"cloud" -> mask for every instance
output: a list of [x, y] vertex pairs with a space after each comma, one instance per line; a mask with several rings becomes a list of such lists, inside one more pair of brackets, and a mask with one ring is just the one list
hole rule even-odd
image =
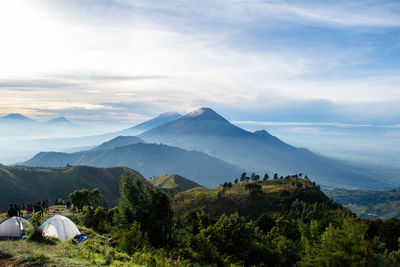
[[81, 115], [97, 119], [102, 116], [106, 120], [122, 120], [174, 110], [183, 113], [199, 106], [209, 106], [228, 111], [228, 117], [237, 114], [236, 120], [249, 120], [240, 116], [242, 111], [248, 109], [248, 116], [261, 117], [267, 115], [277, 121], [377, 121], [395, 117], [400, 111], [397, 105], [400, 101], [398, 70], [400, 66], [395, 60], [399, 47], [383, 47], [385, 43], [398, 44], [395, 32], [399, 26], [399, 5], [395, 2], [321, 2], [313, 1], [300, 4], [295, 1], [134, 1], [125, 0], [80, 2], [45, 0], [30, 2], [16, 0], [0, 4], [0, 27], [5, 41], [0, 44], [0, 76], [0, 112], [23, 110], [27, 112], [49, 110], [62, 112], [69, 109], [94, 111]]

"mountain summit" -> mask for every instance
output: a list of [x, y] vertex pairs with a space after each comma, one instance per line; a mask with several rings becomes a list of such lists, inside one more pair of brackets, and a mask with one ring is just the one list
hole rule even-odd
[[214, 109], [208, 108], [200, 108], [196, 110], [191, 112], [184, 116], [184, 117], [189, 118], [197, 118], [209, 120], [218, 120], [228, 122], [228, 121], [213, 110]]
[[257, 172], [261, 174], [266, 172], [270, 174], [277, 173], [284, 176], [295, 173], [305, 173], [322, 185], [327, 187], [339, 185], [356, 188], [385, 188], [389, 185], [378, 181], [379, 174], [373, 170], [365, 170], [347, 163], [317, 155], [306, 149], [294, 147], [285, 143], [276, 137], [263, 130], [251, 133], [232, 124], [210, 108], [202, 108], [189, 113], [178, 119], [161, 125], [144, 133], [139, 136], [147, 142], [161, 143], [190, 150], [198, 150], [231, 163], [250, 172]]
[[66, 118], [64, 117], [60, 117], [52, 119], [48, 121], [47, 122], [47, 123], [52, 124], [72, 124], [72, 122]]
[[143, 132], [143, 137], [152, 138], [158, 139], [156, 138], [161, 135], [165, 136], [171, 134], [171, 138], [175, 138], [179, 135], [208, 135], [206, 136], [215, 135], [226, 135], [228, 136], [247, 135], [248, 132], [232, 124], [227, 120], [210, 108], [200, 108], [178, 119], [161, 125], [144, 133]]
[[22, 121], [28, 121], [33, 122], [33, 120], [25, 116], [18, 113], [11, 113], [5, 116], [1, 117], [0, 118], [1, 119], [9, 120]]

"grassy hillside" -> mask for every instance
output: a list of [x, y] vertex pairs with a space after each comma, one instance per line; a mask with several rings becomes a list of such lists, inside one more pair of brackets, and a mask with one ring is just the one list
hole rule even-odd
[[384, 219], [388, 219], [393, 217], [400, 218], [400, 188], [390, 190], [350, 190], [342, 189], [326, 190], [325, 193], [339, 203], [343, 205], [359, 215], [363, 218], [368, 218], [373, 219], [377, 218]]
[[[14, 203], [20, 205], [48, 199], [53, 203], [56, 198], [66, 199], [69, 193], [77, 189], [87, 188], [90, 189], [98, 187], [108, 206], [117, 204], [119, 197], [119, 186], [120, 176], [127, 167], [99, 168], [82, 166], [51, 168], [16, 166], [17, 167], [5, 166], [0, 166], [0, 182], [1, 186], [0, 203], [0, 209], [7, 209], [9, 203]], [[135, 171], [131, 170], [135, 176], [141, 179], [145, 179], [141, 174]]]
[[170, 190], [175, 193], [185, 191], [189, 189], [197, 187], [201, 187], [202, 186], [188, 179], [176, 174], [172, 174], [170, 175], [165, 175], [156, 177], [151, 179], [150, 183], [157, 187], [166, 191]]
[[[249, 217], [255, 219], [263, 213], [267, 213], [272, 214], [278, 212], [284, 215], [285, 211], [293, 208], [293, 205], [306, 205], [310, 204], [310, 208], [316, 211], [323, 206], [325, 211], [331, 209], [339, 209], [339, 205], [331, 201], [315, 184], [307, 180], [292, 177], [294, 178], [289, 178], [266, 181], [233, 184], [231, 188], [225, 188], [219, 187], [214, 189], [210, 189], [202, 187], [193, 188], [176, 195], [176, 203], [173, 210], [178, 214], [184, 214], [189, 211], [197, 209], [203, 209], [211, 215], [217, 217], [224, 213], [231, 214], [237, 211], [239, 215]], [[251, 189], [250, 191], [245, 188], [249, 185], [259, 186], [260, 190]]]

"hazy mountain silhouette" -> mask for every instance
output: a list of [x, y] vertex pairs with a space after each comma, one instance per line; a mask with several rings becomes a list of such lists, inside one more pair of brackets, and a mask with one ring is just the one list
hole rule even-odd
[[103, 150], [93, 150], [74, 153], [46, 152], [41, 152], [25, 163], [28, 166], [41, 166], [54, 167], [70, 165], [85, 165], [101, 167], [124, 166], [137, 170], [146, 177], [160, 176], [165, 174], [176, 173], [188, 177], [197, 183], [205, 186], [214, 187], [226, 181], [230, 181], [239, 176], [243, 170], [219, 159], [209, 156], [204, 153], [196, 151], [187, 151], [180, 148], [163, 145], [139, 143], [125, 146], [119, 146], [111, 149]]
[[112, 149], [117, 147], [129, 145], [139, 143], [144, 143], [144, 142], [141, 138], [134, 136], [119, 136], [98, 146], [92, 149], [95, 150], [103, 150]]
[[28, 122], [26, 121], [33, 122], [37, 122], [25, 116], [18, 113], [11, 113], [2, 117], [0, 117], [0, 120], [8, 120], [19, 121], [23, 121]]
[[322, 185], [328, 187], [339, 186], [361, 188], [386, 188], [394, 185], [382, 180], [382, 176], [374, 171], [356, 167], [341, 161], [317, 155], [306, 149], [294, 147], [281, 141], [264, 130], [251, 133], [232, 124], [210, 108], [201, 108], [178, 119], [159, 126], [140, 135], [146, 142], [162, 143], [190, 150], [192, 149], [202, 151], [208, 154], [222, 159], [230, 163], [252, 172], [255, 171], [263, 174], [266, 170], [270, 175], [276, 172], [283, 176], [294, 173], [305, 173]]
[[178, 113], [174, 112], [167, 112], [169, 113], [165, 113], [161, 114], [154, 118], [144, 122], [136, 125], [127, 129], [125, 129], [119, 132], [117, 132], [117, 134], [122, 135], [136, 135], [138, 134], [154, 128], [167, 122], [175, 120], [181, 117], [182, 117], [182, 115]]
[[55, 118], [50, 120], [46, 122], [46, 124], [53, 125], [68, 125], [75, 126], [75, 124], [71, 122], [71, 121], [64, 117], [57, 117], [59, 118]]

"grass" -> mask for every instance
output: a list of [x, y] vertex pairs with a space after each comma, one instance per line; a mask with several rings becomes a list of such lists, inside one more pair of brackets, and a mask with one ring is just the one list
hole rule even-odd
[[[87, 236], [88, 240], [79, 244], [74, 240], [63, 241], [55, 240], [54, 244], [39, 243], [22, 240], [0, 240], [0, 266], [6, 265], [5, 260], [11, 265], [32, 266], [129, 266], [187, 266], [188, 262], [170, 259], [161, 250], [143, 251], [138, 251], [133, 255], [128, 255], [120, 251], [115, 245], [115, 243], [109, 236], [101, 235], [90, 229], [78, 224], [81, 233]], [[76, 222], [80, 221], [82, 214], [74, 214], [66, 211], [64, 206], [51, 206], [49, 212], [44, 214], [43, 221], [57, 213], [68, 217]]]
[[[206, 212], [214, 216], [218, 216], [224, 213], [229, 214], [238, 211], [241, 216], [253, 216], [265, 212], [269, 212], [278, 209], [283, 202], [287, 197], [286, 195], [299, 189], [307, 193], [314, 193], [322, 197], [323, 193], [313, 184], [306, 180], [292, 177], [287, 179], [280, 179], [274, 180], [250, 182], [259, 184], [261, 187], [261, 192], [253, 194], [246, 190], [246, 183], [241, 183], [233, 184], [230, 189], [224, 189], [220, 187], [214, 189], [210, 189], [202, 187], [196, 187], [180, 193], [176, 195], [175, 203], [173, 207], [175, 214], [182, 215], [191, 210], [196, 209], [205, 209]], [[278, 203], [270, 203], [275, 200], [279, 200]]]
[[155, 186], [161, 188], [159, 189], [171, 190], [176, 193], [184, 191], [192, 188], [199, 187], [200, 187], [200, 185], [179, 175], [174, 174], [172, 175], [165, 175], [156, 177], [148, 181]]

